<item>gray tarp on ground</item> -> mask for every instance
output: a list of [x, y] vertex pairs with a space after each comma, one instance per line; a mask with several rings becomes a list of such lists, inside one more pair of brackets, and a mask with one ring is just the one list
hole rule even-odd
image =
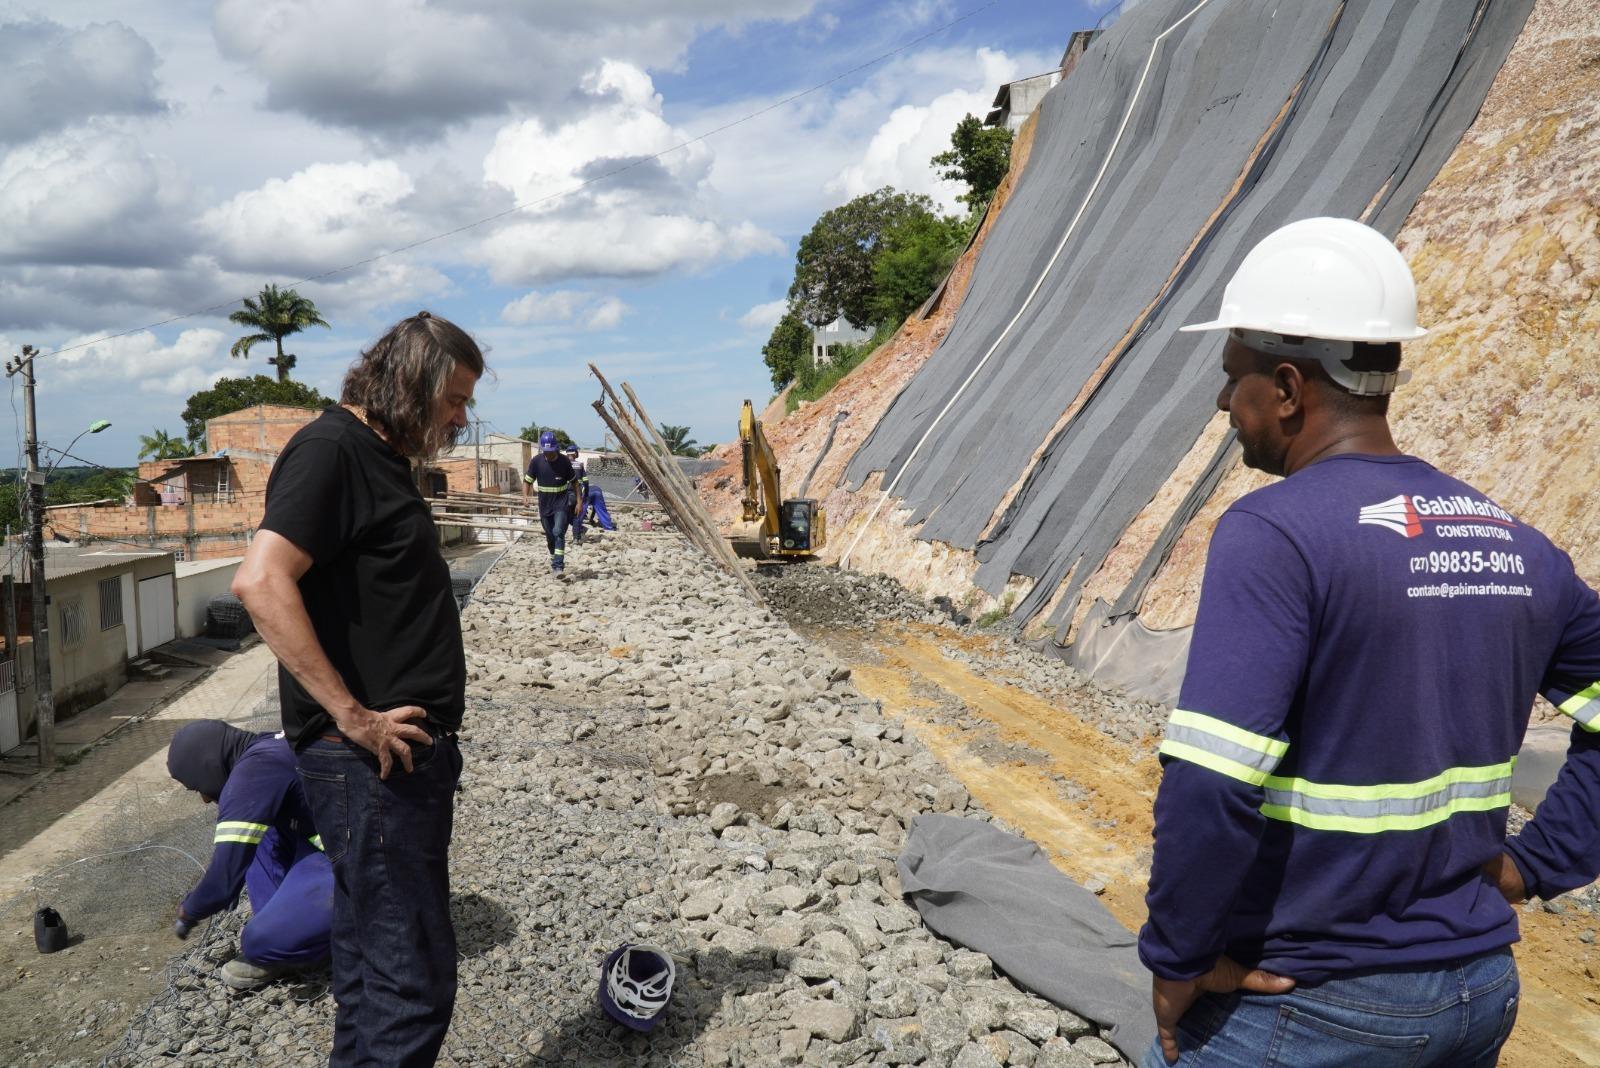
[[[977, 379], [960, 395], [895, 489], [926, 537], [979, 551], [978, 583], [996, 594], [1013, 573], [1040, 579], [1017, 613], [1028, 619], [1047, 603], [1071, 571], [1073, 582], [1054, 619], [1070, 618], [1077, 591], [1192, 445], [1212, 410], [1220, 337], [1175, 334], [1177, 325], [1212, 316], [1231, 270], [1256, 240], [1290, 219], [1319, 214], [1357, 216], [1376, 203], [1370, 222], [1392, 235], [1470, 123], [1531, 7], [1532, 0], [1312, 0], [1288, 6], [1273, 0], [1214, 0], [1163, 40], [1113, 162], [1042, 289]], [[1102, 35], [1042, 105], [1031, 160], [978, 261], [970, 289], [948, 337], [896, 400], [848, 469], [855, 485], [881, 469], [889, 481], [1017, 311], [1081, 205], [1107, 153], [1155, 38], [1195, 6], [1194, 0], [1147, 0]], [[1051, 436], [1056, 422], [1134, 327], [1138, 331], [1074, 419]], [[1005, 492], [1026, 474], [1024, 487], [980, 546]]]
[[898, 866], [902, 887], [930, 929], [953, 942], [985, 953], [1018, 985], [1105, 1028], [1108, 1040], [1136, 1063], [1156, 1038], [1150, 999], [1150, 974], [1137, 959], [1135, 937], [1122, 927], [1093, 895], [1057, 870], [1035, 844], [977, 820], [928, 814], [914, 818]]

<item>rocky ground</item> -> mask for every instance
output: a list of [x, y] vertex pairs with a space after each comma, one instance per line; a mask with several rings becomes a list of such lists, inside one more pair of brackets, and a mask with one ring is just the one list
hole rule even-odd
[[[478, 586], [463, 616], [471, 675], [454, 859], [455, 912], [463, 957], [461, 995], [442, 1063], [538, 1065], [888, 1065], [1077, 1067], [1120, 1060], [1089, 1023], [1018, 990], [982, 956], [932, 937], [900, 895], [894, 864], [911, 818], [928, 810], [988, 818], [933, 756], [856, 690], [848, 671], [675, 538], [630, 539], [626, 531], [572, 550], [565, 583], [550, 578], [540, 544], [515, 545]], [[323, 976], [251, 996], [230, 995], [214, 975], [231, 950], [238, 917], [219, 924], [172, 967], [172, 984], [110, 1059], [112, 1064], [318, 1064], [326, 1054], [332, 1011]], [[616, 1029], [594, 1007], [599, 960], [627, 939], [658, 942], [679, 957], [677, 993], [662, 1025], [646, 1038]]]

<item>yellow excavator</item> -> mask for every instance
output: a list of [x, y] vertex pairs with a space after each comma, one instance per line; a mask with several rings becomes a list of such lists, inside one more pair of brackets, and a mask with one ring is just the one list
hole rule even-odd
[[782, 499], [780, 468], [750, 401], [745, 400], [739, 420], [743, 470], [743, 526], [731, 539], [737, 556], [749, 558], [805, 559], [812, 556], [826, 544], [825, 513], [816, 500], [808, 498]]

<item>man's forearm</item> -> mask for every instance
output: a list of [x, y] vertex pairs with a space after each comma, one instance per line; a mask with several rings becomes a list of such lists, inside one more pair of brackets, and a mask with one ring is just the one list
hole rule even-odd
[[320, 645], [297, 584], [285, 575], [264, 575], [242, 598], [256, 627], [278, 659], [314, 700], [342, 727], [366, 710], [356, 700]]

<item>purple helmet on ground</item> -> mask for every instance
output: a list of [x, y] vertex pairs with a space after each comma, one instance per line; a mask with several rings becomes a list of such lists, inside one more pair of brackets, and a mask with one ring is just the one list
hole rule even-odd
[[607, 955], [602, 965], [599, 989], [599, 1003], [608, 1016], [632, 1030], [643, 1032], [653, 1030], [669, 1002], [675, 976], [675, 967], [671, 957], [664, 949], [649, 944], [625, 944]]
[[558, 445], [556, 436], [554, 432], [549, 430], [545, 430], [540, 433], [539, 440], [540, 451], [547, 453], [554, 453], [558, 451]]

